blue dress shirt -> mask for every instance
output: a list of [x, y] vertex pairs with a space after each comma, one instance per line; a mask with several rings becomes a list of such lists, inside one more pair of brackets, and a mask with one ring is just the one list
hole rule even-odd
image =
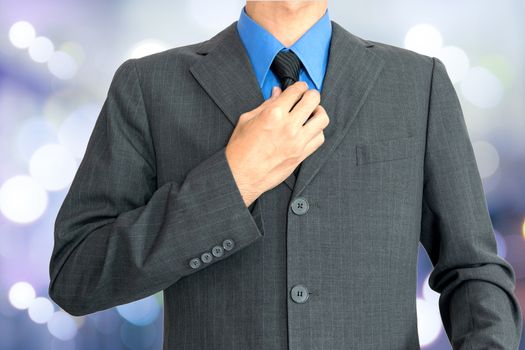
[[323, 82], [327, 66], [332, 29], [327, 9], [324, 15], [297, 40], [291, 47], [287, 48], [268, 31], [257, 23], [248, 15], [243, 7], [240, 17], [237, 23], [237, 29], [249, 57], [263, 96], [266, 101], [271, 95], [272, 86], [280, 86], [279, 80], [270, 68], [272, 62], [277, 53], [281, 50], [292, 50], [298, 57], [301, 61], [304, 67], [301, 67], [299, 80], [307, 82], [310, 89], [314, 88], [321, 92]]

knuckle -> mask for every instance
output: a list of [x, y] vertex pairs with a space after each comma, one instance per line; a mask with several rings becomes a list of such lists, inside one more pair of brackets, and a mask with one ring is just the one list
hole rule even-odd
[[273, 118], [281, 118], [283, 115], [284, 111], [282, 107], [277, 105], [272, 105], [267, 108], [267, 113]]
[[308, 89], [308, 84], [304, 81], [298, 81], [294, 83], [294, 87], [300, 91], [303, 91]]
[[318, 105], [315, 112], [316, 116], [320, 119], [321, 123], [323, 126], [323, 128], [327, 126], [329, 124], [330, 120], [328, 115], [325, 109], [320, 105]]
[[324, 125], [325, 127], [329, 125], [330, 121], [330, 119], [326, 113], [323, 113], [323, 118], [322, 118], [324, 122]]
[[260, 120], [261, 126], [263, 130], [271, 130], [274, 123], [269, 117], [268, 119], [268, 115], [264, 115]]
[[324, 142], [325, 140], [324, 135], [321, 131], [316, 137], [314, 141], [316, 148], [320, 147]]
[[312, 101], [317, 103], [318, 105], [321, 97], [319, 92], [315, 89], [311, 89], [304, 93], [306, 94], [307, 98], [311, 99]]

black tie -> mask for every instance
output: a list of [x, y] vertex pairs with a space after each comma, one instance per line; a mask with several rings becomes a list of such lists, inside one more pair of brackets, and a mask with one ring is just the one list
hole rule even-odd
[[[282, 50], [278, 52], [272, 63], [271, 68], [281, 83], [281, 87], [283, 90], [294, 83], [299, 80], [299, 74], [301, 66], [301, 61], [293, 51], [290, 50], [286, 51]], [[296, 177], [300, 167], [300, 163], [293, 172]]]
[[275, 57], [272, 63], [271, 68], [276, 75], [280, 82], [283, 90], [295, 82], [299, 80], [299, 74], [301, 66], [301, 61], [292, 50], [287, 51], [281, 50]]

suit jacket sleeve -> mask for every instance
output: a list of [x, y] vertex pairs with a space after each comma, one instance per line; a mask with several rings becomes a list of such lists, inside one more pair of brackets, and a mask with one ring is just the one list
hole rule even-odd
[[434, 267], [429, 279], [429, 286], [440, 294], [439, 307], [444, 327], [454, 349], [518, 349], [522, 324], [521, 311], [514, 292], [515, 284], [514, 271], [509, 263], [497, 255], [496, 242], [473, 150], [458, 98], [443, 63], [434, 57], [427, 129], [427, 140], [425, 157], [421, 241], [429, 256]]
[[[139, 80], [134, 60], [130, 59], [124, 62], [116, 71], [90, 139], [83, 159], [56, 218], [54, 230], [55, 242], [49, 268], [50, 277], [49, 296], [63, 309], [73, 315], [82, 315], [137, 300], [164, 289], [183, 277], [199, 271], [249, 245], [264, 235], [258, 200], [246, 208], [225, 156], [225, 146], [217, 151], [188, 172], [182, 182], [168, 182], [157, 188], [155, 154]], [[189, 266], [189, 261], [229, 238], [234, 241], [234, 248], [195, 269]]]

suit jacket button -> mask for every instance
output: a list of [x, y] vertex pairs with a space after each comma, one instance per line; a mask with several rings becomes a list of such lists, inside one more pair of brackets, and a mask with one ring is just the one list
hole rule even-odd
[[195, 269], [201, 266], [201, 260], [198, 258], [194, 258], [190, 260], [189, 264], [191, 268]]
[[309, 204], [305, 197], [299, 197], [295, 199], [294, 199], [291, 204], [291, 208], [294, 213], [298, 215], [304, 215], [309, 209]]
[[233, 249], [234, 245], [234, 241], [231, 239], [225, 239], [222, 244], [223, 248], [227, 251], [231, 251]]
[[211, 254], [207, 252], [206, 252], [201, 255], [201, 259], [204, 263], [208, 263], [212, 261], [213, 258]]
[[217, 257], [221, 257], [224, 253], [223, 247], [222, 247], [218, 245], [212, 248], [212, 252], [213, 256]]
[[290, 292], [292, 300], [297, 303], [304, 303], [308, 300], [309, 294], [308, 289], [303, 285], [300, 284], [293, 286]]

